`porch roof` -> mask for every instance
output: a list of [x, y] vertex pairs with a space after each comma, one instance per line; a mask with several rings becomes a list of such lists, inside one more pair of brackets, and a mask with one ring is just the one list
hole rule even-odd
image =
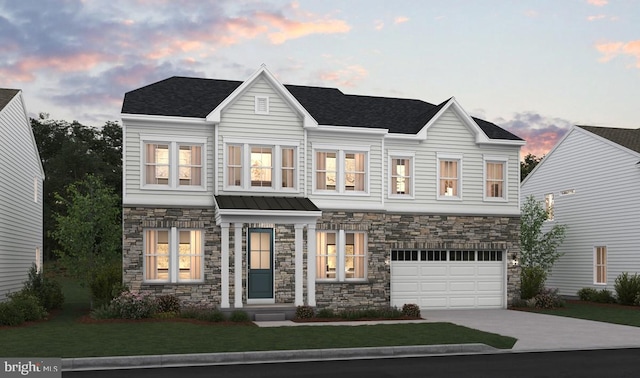
[[280, 223], [314, 223], [317, 218], [321, 216], [321, 211], [310, 199], [303, 197], [248, 196], [238, 195], [214, 195], [216, 206], [216, 219], [217, 223], [224, 222], [247, 222], [270, 221]]

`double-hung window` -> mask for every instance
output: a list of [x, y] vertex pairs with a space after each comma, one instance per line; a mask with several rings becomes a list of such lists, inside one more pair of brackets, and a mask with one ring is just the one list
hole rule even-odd
[[368, 193], [368, 152], [364, 151], [350, 150], [332, 150], [323, 148], [314, 151], [315, 187], [315, 191], [343, 193]]
[[553, 221], [555, 217], [554, 200], [554, 194], [552, 193], [548, 193], [550, 194], [545, 194], [545, 211], [547, 215], [547, 220], [549, 221]]
[[231, 142], [226, 144], [225, 155], [225, 189], [238, 190], [295, 190], [297, 178], [297, 160], [296, 156], [297, 146], [284, 145], [280, 144], [266, 145], [255, 143]]
[[366, 234], [363, 232], [347, 232], [342, 230], [340, 231], [317, 231], [316, 270], [316, 276], [317, 280], [336, 281], [365, 280], [366, 276]]
[[594, 249], [594, 284], [607, 284], [607, 246], [595, 246]]
[[452, 154], [442, 154], [438, 153], [437, 156], [438, 164], [437, 168], [438, 172], [438, 199], [461, 199], [461, 189], [462, 185], [461, 181], [462, 163], [462, 155]]
[[143, 136], [142, 147], [143, 152], [142, 175], [142, 187], [149, 189], [204, 189], [204, 174], [205, 170], [204, 160], [206, 139], [190, 140], [172, 137], [172, 142], [155, 141]]
[[396, 154], [390, 154], [390, 197], [411, 198], [413, 197], [413, 156], [404, 156]]
[[144, 282], [178, 283], [183, 282], [202, 282], [203, 278], [204, 253], [203, 230], [178, 229], [174, 227], [169, 229], [149, 229], [144, 231]]
[[506, 179], [507, 167], [507, 159], [500, 157], [494, 157], [484, 156], [484, 179], [485, 183], [484, 188], [484, 199], [491, 201], [503, 201], [507, 199], [507, 183]]

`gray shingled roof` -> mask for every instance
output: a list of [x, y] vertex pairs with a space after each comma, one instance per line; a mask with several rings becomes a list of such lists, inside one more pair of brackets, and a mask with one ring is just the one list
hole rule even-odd
[[19, 91], [20, 90], [14, 89], [10, 89], [0, 88], [0, 110], [4, 109], [5, 106], [16, 96]]
[[[329, 88], [293, 85], [285, 85], [286, 88], [320, 125], [363, 127], [387, 129], [392, 133], [416, 134], [447, 102], [436, 105], [419, 100], [353, 95], [348, 95], [335, 88]], [[235, 81], [181, 77], [172, 77], [126, 93], [121, 113], [204, 118], [235, 90], [243, 82]], [[473, 118], [490, 139], [521, 140], [522, 139], [492, 123]]]
[[259, 210], [307, 211], [321, 211], [312, 201], [307, 198], [301, 197], [278, 197], [256, 196], [241, 196], [219, 195], [214, 197], [218, 208], [221, 209]]
[[584, 126], [578, 125], [578, 127], [595, 134], [636, 152], [640, 153], [640, 128], [636, 129], [629, 129], [615, 128], [591, 126]]

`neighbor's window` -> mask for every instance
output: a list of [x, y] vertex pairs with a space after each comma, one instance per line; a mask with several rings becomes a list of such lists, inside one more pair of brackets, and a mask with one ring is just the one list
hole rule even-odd
[[438, 157], [439, 164], [439, 185], [438, 194], [439, 198], [460, 198], [460, 184], [461, 158]]
[[365, 279], [366, 241], [366, 235], [362, 232], [331, 232], [317, 231], [316, 272], [316, 278], [320, 280], [327, 280], [342, 281], [355, 279], [360, 280]]
[[547, 220], [551, 221], [554, 220], [554, 195], [551, 193], [545, 195], [545, 209], [547, 216]]
[[171, 188], [176, 188], [203, 187], [203, 149], [203, 144], [182, 143], [174, 142], [168, 142], [166, 143], [144, 143], [144, 180], [144, 184], [153, 186]]
[[170, 282], [180, 282], [201, 281], [203, 277], [203, 232], [199, 230], [186, 230], [173, 228], [171, 229], [158, 229], [146, 230], [144, 236], [145, 266], [145, 281]]
[[597, 284], [607, 284], [607, 246], [595, 246], [594, 271], [594, 282]]
[[412, 196], [412, 158], [406, 157], [392, 157], [391, 162], [391, 194], [401, 196]]
[[505, 181], [506, 162], [498, 161], [485, 161], [485, 175], [486, 179], [485, 186], [485, 197], [489, 199], [506, 199]]

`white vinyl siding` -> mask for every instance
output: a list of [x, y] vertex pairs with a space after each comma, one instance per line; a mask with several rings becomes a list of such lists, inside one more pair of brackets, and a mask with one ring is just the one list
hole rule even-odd
[[43, 242], [43, 179], [39, 157], [22, 100], [22, 95], [20, 91], [0, 112], [0, 177], [0, 248], [0, 301], [3, 301], [8, 293], [20, 290], [33, 263], [41, 264], [41, 253]]
[[[566, 238], [558, 250], [564, 254], [554, 266], [546, 285], [559, 289], [560, 294], [574, 296], [582, 287], [594, 287], [594, 246], [607, 246], [607, 289], [613, 290], [615, 278], [623, 272], [640, 272], [640, 190], [640, 169], [637, 164], [640, 160], [640, 154], [632, 153], [581, 129], [572, 130], [558, 146], [544, 158], [540, 166], [523, 182], [521, 195], [522, 201], [532, 194], [543, 204], [545, 194], [554, 193], [554, 222], [547, 222], [544, 231], [555, 224], [567, 224]], [[560, 193], [573, 191], [570, 195]]]
[[[294, 110], [264, 78], [258, 78], [253, 84], [225, 109], [221, 113], [221, 121], [218, 127], [217, 154], [217, 177], [216, 184], [220, 194], [239, 194], [239, 190], [248, 193], [254, 193], [260, 188], [250, 188], [249, 186], [229, 187], [225, 164], [226, 145], [232, 144], [258, 146], [273, 146], [278, 145], [282, 148], [295, 147], [295, 162], [298, 167], [302, 167], [304, 148], [304, 134], [302, 124], [302, 119]], [[278, 192], [278, 195], [299, 195], [301, 189], [301, 172], [295, 171], [295, 186], [283, 192]], [[268, 114], [259, 114], [262, 112], [256, 112], [256, 99], [268, 97]], [[281, 167], [281, 158], [271, 163], [275, 163], [273, 172], [274, 176], [281, 176], [282, 170], [276, 174], [275, 168]], [[280, 152], [274, 151], [273, 159], [281, 156]], [[273, 193], [274, 188], [265, 188]]]

